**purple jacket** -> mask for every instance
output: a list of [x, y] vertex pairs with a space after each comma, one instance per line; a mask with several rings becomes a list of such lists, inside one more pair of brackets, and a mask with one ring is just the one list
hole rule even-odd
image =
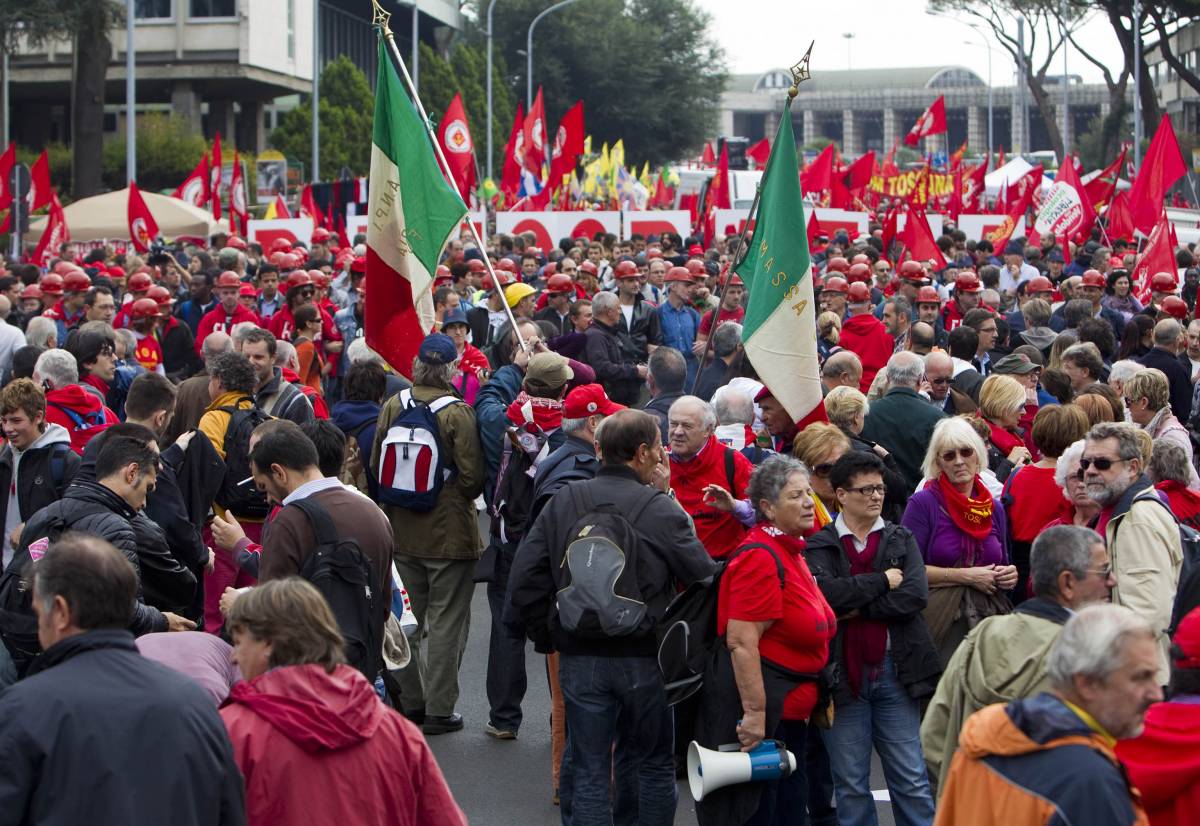
[[993, 532], [981, 542], [968, 537], [954, 523], [945, 509], [942, 496], [934, 485], [915, 493], [909, 500], [900, 523], [912, 532], [926, 564], [941, 567], [966, 567], [1008, 563], [1005, 511], [1002, 504], [994, 498]]

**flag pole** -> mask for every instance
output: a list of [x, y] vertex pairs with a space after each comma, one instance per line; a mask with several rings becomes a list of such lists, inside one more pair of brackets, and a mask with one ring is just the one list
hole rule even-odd
[[[391, 14], [383, 9], [378, 0], [371, 0], [373, 8], [373, 24], [387, 42], [396, 65], [421, 119], [432, 144], [443, 176], [457, 194], [458, 188], [445, 156], [404, 61], [395, 43], [393, 34], [389, 25]], [[493, 289], [501, 296], [504, 309], [518, 343], [522, 350], [528, 351], [529, 348], [517, 331], [517, 322], [500, 287], [500, 282], [488, 256], [486, 246], [471, 218], [468, 211], [466, 223], [481, 253], [483, 262], [492, 281]]]

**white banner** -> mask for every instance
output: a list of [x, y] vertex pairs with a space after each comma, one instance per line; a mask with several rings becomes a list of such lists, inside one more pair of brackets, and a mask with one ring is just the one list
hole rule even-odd
[[556, 246], [561, 238], [585, 236], [591, 239], [598, 233], [618, 233], [620, 225], [620, 211], [515, 212], [508, 211], [496, 213], [496, 233], [512, 235], [529, 231], [534, 233], [537, 245], [544, 251]]
[[[1006, 216], [997, 214], [960, 214], [957, 227], [964, 232], [969, 240], [979, 241], [990, 232], [1004, 223]], [[1023, 216], [1018, 220], [1011, 237], [1017, 238], [1025, 235], [1025, 220]]]
[[315, 222], [310, 218], [289, 218], [264, 220], [253, 219], [248, 222], [248, 241], [260, 244], [265, 252], [269, 252], [270, 243], [279, 238], [283, 238], [294, 244], [298, 241], [303, 242], [307, 248], [311, 240]]
[[651, 235], [660, 235], [664, 232], [671, 231], [685, 237], [691, 234], [691, 219], [689, 210], [650, 210], [646, 211], [622, 211], [623, 239], [628, 239], [635, 233], [647, 237]]

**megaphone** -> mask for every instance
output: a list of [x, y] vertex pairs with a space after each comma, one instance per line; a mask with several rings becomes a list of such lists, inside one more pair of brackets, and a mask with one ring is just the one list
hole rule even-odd
[[796, 770], [796, 758], [785, 746], [783, 742], [776, 740], [764, 740], [750, 752], [742, 752], [737, 744], [724, 745], [715, 750], [706, 748], [693, 741], [689, 745], [687, 757], [689, 787], [695, 801], [700, 802], [708, 794], [724, 786], [746, 782], [761, 782], [785, 778]]

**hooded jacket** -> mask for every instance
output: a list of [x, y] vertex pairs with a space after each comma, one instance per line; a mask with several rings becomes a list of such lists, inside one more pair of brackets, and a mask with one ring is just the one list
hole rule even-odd
[[1012, 614], [987, 617], [971, 630], [950, 659], [920, 726], [922, 747], [929, 774], [936, 779], [939, 792], [944, 786], [951, 760], [958, 748], [960, 732], [966, 719], [986, 706], [1031, 697], [1050, 688], [1045, 664], [1050, 650], [1070, 615], [1067, 609], [1042, 597], [1034, 597], [1018, 605]]
[[1143, 826], [1149, 824], [1139, 796], [1106, 740], [1086, 725], [1060, 698], [1047, 692], [1025, 700], [988, 706], [967, 719], [937, 811], [935, 826], [958, 824], [985, 826], [1092, 824]]
[[1175, 700], [1152, 705], [1146, 715], [1144, 732], [1137, 738], [1120, 742], [1115, 751], [1128, 771], [1131, 780], [1141, 792], [1152, 826], [1186, 826], [1195, 822], [1200, 808], [1200, 705], [1194, 695], [1182, 701]]
[[221, 714], [246, 785], [246, 823], [279, 826], [294, 824], [372, 823], [407, 826], [465, 826], [466, 817], [455, 802], [432, 753], [417, 727], [382, 704], [362, 674], [344, 663], [328, 673], [318, 664], [277, 667], [253, 679], [236, 684]]
[[99, 398], [77, 383], [46, 392], [46, 422], [62, 426], [70, 436], [71, 449], [81, 455], [88, 441], [98, 433], [120, 421], [115, 413], [103, 404]]
[[0, 542], [6, 549], [11, 547], [8, 538], [13, 529], [26, 521], [39, 510], [60, 498], [79, 468], [80, 459], [70, 448], [70, 436], [64, 428], [56, 424], [49, 424], [41, 435], [24, 451], [17, 451], [9, 441], [0, 451], [0, 490], [6, 493], [0, 497], [0, 523], [3, 527], [4, 537]]
[[887, 362], [893, 354], [895, 345], [882, 322], [869, 313], [865, 313], [847, 318], [843, 323], [839, 341], [840, 346], [858, 355], [862, 363], [862, 375], [860, 381], [860, 392], [867, 393], [878, 372], [886, 366]]

